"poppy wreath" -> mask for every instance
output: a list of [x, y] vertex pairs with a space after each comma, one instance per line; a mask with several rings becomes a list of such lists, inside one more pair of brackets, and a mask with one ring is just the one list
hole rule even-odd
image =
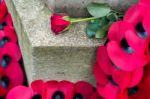
[[140, 0], [139, 2], [128, 9], [122, 21], [118, 21], [112, 24], [108, 32], [108, 39], [105, 45], [101, 46], [97, 49], [96, 62], [94, 65], [93, 70], [94, 75], [97, 82], [97, 88], [98, 92], [103, 98], [108, 99], [150, 99], [150, 97], [148, 94], [150, 82], [149, 83], [150, 57], [149, 51], [150, 51], [149, 45], [150, 43], [150, 22], [148, 18], [150, 17], [150, 6], [149, 8], [150, 1], [148, 0]]
[[86, 82], [82, 81], [80, 81], [76, 83], [74, 83], [67, 81], [64, 80], [59, 82], [54, 80], [45, 82], [41, 80], [37, 80], [33, 82], [32, 82], [30, 87], [20, 86], [18, 86], [12, 89], [8, 94], [6, 98], [7, 99], [102, 99], [102, 97], [100, 97], [94, 87], [90, 84]]
[[19, 62], [21, 59], [21, 55], [20, 48], [18, 46], [17, 42], [17, 38], [13, 24], [10, 14], [8, 14], [7, 8], [5, 2], [5, 0], [0, 0], [0, 99], [5, 99], [5, 97], [7, 94], [9, 90], [16, 86], [21, 85], [22, 85], [24, 80], [24, 76], [22, 68]]

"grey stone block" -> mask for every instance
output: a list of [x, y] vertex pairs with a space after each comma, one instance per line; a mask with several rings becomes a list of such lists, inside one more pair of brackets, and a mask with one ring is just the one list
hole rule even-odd
[[112, 7], [112, 9], [118, 10], [119, 11], [123, 11], [125, 10], [130, 6], [136, 3], [139, 0], [44, 0], [47, 5], [48, 5], [49, 9], [53, 10], [55, 12], [62, 13], [66, 13], [70, 15], [70, 16], [77, 17], [85, 17], [90, 15], [88, 13], [86, 7], [88, 4], [93, 2], [94, 3], [105, 3]]
[[103, 43], [103, 42], [100, 43], [96, 40], [92, 39], [88, 39], [85, 32], [84, 32], [86, 25], [86, 23], [75, 24], [75, 26], [65, 33], [61, 34], [57, 36], [53, 35], [50, 29], [50, 18], [51, 12], [42, 0], [6, 0], [9, 10], [12, 16], [15, 28], [18, 36], [19, 42], [23, 56], [24, 63], [25, 65], [25, 69], [29, 83], [34, 80], [39, 79], [50, 80], [54, 79], [55, 80], [62, 80], [64, 79], [69, 80], [75, 82], [79, 80], [84, 80], [89, 82], [94, 83], [93, 77], [92, 74], [92, 65], [94, 62], [95, 53], [96, 47]]

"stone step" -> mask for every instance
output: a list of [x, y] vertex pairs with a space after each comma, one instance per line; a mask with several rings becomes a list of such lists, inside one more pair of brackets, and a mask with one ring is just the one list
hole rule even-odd
[[49, 9], [53, 10], [52, 11], [60, 13], [60, 12], [62, 13], [66, 13], [70, 15], [70, 16], [79, 17], [83, 17], [88, 16], [88, 13], [86, 7], [88, 4], [92, 2], [97, 3], [106, 3], [112, 7], [114, 9], [119, 11], [123, 11], [127, 9], [130, 6], [136, 3], [139, 0], [44, 0], [46, 4], [47, 6], [48, 4]]

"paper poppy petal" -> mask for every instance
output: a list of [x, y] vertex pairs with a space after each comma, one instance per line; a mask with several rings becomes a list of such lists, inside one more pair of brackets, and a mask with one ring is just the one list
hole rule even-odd
[[110, 83], [109, 83], [105, 86], [101, 86], [97, 85], [97, 89], [99, 93], [103, 98], [104, 96], [104, 99], [116, 99], [117, 95], [118, 95], [119, 89], [118, 87], [113, 85]]
[[131, 24], [130, 24], [126, 22], [122, 21], [118, 21], [114, 23], [113, 23], [109, 30], [108, 34], [108, 38], [109, 40], [113, 40], [119, 43], [120, 41], [121, 43], [121, 41], [125, 36], [125, 32], [128, 30], [132, 30], [133, 32], [134, 28]]
[[74, 84], [68, 81], [60, 81], [58, 86], [59, 90], [59, 91], [63, 92], [64, 96], [65, 94], [65, 99], [71, 99], [73, 97], [74, 93]]
[[6, 99], [31, 99], [32, 95], [32, 89], [30, 88], [28, 88], [24, 86], [18, 86], [9, 91], [8, 95], [7, 95]]
[[121, 90], [123, 90], [127, 88], [128, 88], [131, 78], [132, 74], [133, 73], [129, 72], [115, 69], [114, 70], [112, 74], [113, 79], [119, 86]]
[[17, 63], [13, 62], [7, 67], [7, 70], [6, 68], [5, 72], [8, 77], [10, 81], [9, 84], [10, 82], [10, 87], [8, 88], [10, 88], [14, 87], [18, 85], [22, 85], [24, 80], [23, 72], [21, 68], [19, 63], [15, 62]]
[[[144, 57], [144, 52], [145, 54], [144, 50], [143, 50], [146, 45], [147, 41], [146, 43], [146, 39], [141, 38], [137, 36], [137, 34], [131, 31], [127, 31], [129, 32], [126, 32], [126, 38], [128, 42], [129, 46], [131, 46], [135, 51], [138, 55], [143, 55]], [[147, 45], [148, 45], [148, 44], [147, 43]]]
[[104, 85], [108, 83], [109, 82], [107, 78], [107, 75], [105, 74], [104, 73], [98, 64], [97, 63], [94, 65], [93, 72], [96, 80], [100, 85]]
[[132, 78], [129, 85], [131, 85], [128, 87], [133, 87], [140, 83], [141, 79], [142, 81], [143, 74], [143, 70], [144, 72], [143, 68], [139, 68], [135, 69], [132, 73]]
[[4, 29], [5, 37], [9, 38], [10, 40], [10, 42], [12, 42], [16, 43], [17, 42], [17, 38], [14, 28], [7, 26], [5, 26]]
[[97, 49], [97, 53], [96, 58], [98, 64], [102, 70], [105, 74], [111, 75], [112, 71], [114, 68], [112, 65], [112, 63], [109, 57], [108, 56], [107, 50], [105, 46], [101, 46]]
[[6, 23], [6, 27], [7, 26], [13, 27], [13, 24], [12, 19], [10, 14], [9, 14], [2, 20], [0, 20], [0, 24], [5, 23]]
[[144, 18], [143, 22], [143, 26], [148, 33], [149, 35], [150, 33], [150, 19], [149, 21], [150, 14], [148, 13]]
[[97, 93], [99, 92], [94, 92], [91, 97], [90, 99], [104, 99]]
[[[144, 67], [144, 71], [143, 75], [142, 80], [141, 80], [139, 85], [142, 89], [146, 90], [150, 90], [150, 64], [148, 64]], [[141, 86], [142, 86], [143, 87], [141, 87]]]
[[143, 16], [144, 12], [144, 8], [140, 6], [137, 4], [132, 6], [126, 11], [126, 12], [123, 20], [130, 23], [135, 26], [140, 22], [143, 20], [144, 14]]
[[42, 94], [43, 93], [44, 85], [44, 81], [42, 80], [36, 80], [31, 83], [31, 87], [35, 95], [36, 94]]
[[128, 95], [128, 91], [126, 90], [124, 90], [124, 91], [120, 93], [117, 95], [117, 99], [129, 99]]
[[84, 99], [89, 99], [90, 96], [94, 93], [94, 89], [92, 85], [88, 83], [83, 81], [80, 81], [76, 83], [75, 86], [75, 90], [77, 94], [81, 94], [82, 95]]
[[149, 7], [150, 3], [150, 1], [148, 0], [139, 0], [139, 4], [141, 4], [143, 6]]
[[150, 99], [149, 92], [150, 90], [145, 90], [144, 86], [145, 87], [147, 87], [147, 85], [141, 86], [142, 85], [138, 86], [138, 91], [136, 93], [129, 96], [129, 99]]
[[50, 81], [49, 81], [45, 83], [45, 93], [43, 95], [43, 99], [52, 99], [53, 96], [56, 91], [58, 91], [58, 83], [60, 83], [54, 80]]
[[7, 13], [7, 8], [5, 2], [5, 0], [1, 0], [0, 7], [0, 20], [2, 20], [5, 16]]
[[0, 85], [0, 97], [5, 97], [7, 93], [7, 89]]
[[21, 56], [21, 52], [17, 44], [9, 42], [5, 44], [4, 48], [2, 48], [2, 52], [1, 57], [2, 60], [2, 55], [6, 55], [11, 56], [9, 57], [13, 60], [11, 61], [19, 61], [20, 60], [22, 55]]
[[121, 69], [127, 71], [132, 71], [136, 68], [138, 67], [142, 67], [146, 64], [145, 61], [141, 60], [141, 57], [137, 57], [135, 53], [134, 55], [134, 52], [130, 54], [127, 53], [122, 49], [120, 47], [115, 41], [111, 41], [107, 44], [107, 48], [108, 54], [110, 58], [114, 63], [115, 64]]
[[146, 44], [144, 48], [145, 55], [144, 53], [145, 56], [146, 54], [146, 59], [147, 57], [149, 61], [150, 57], [150, 52], [149, 54], [150, 50], [150, 37], [148, 37], [147, 41], [146, 39]]

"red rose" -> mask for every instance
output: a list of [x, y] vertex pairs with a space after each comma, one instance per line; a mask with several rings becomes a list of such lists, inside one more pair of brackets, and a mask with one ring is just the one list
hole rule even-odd
[[60, 33], [61, 32], [65, 31], [70, 25], [71, 24], [70, 19], [70, 17], [69, 16], [63, 15], [53, 14], [51, 17], [51, 29], [56, 35]]

